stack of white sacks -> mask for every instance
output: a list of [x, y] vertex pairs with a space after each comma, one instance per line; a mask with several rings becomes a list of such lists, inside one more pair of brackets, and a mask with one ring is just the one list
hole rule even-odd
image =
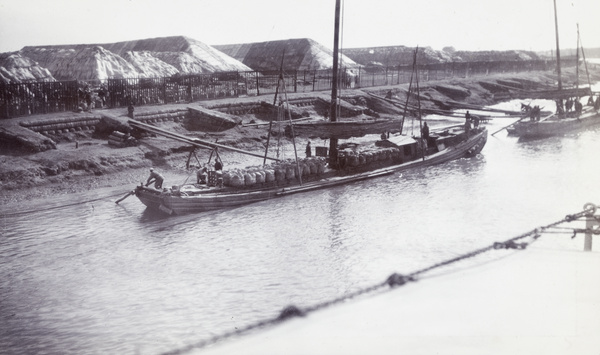
[[298, 166], [294, 160], [285, 161], [263, 166], [253, 166], [242, 169], [234, 169], [223, 173], [223, 182], [225, 186], [236, 187], [252, 186], [267, 183], [272, 183], [285, 184], [296, 180], [299, 176], [306, 177], [313, 175], [319, 175], [324, 173], [327, 164], [324, 158], [317, 157], [303, 159], [298, 161]]

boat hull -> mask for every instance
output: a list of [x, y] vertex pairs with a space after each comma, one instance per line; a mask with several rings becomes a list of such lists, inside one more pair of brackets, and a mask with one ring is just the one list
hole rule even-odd
[[600, 113], [593, 111], [588, 111], [576, 118], [550, 119], [538, 122], [520, 122], [512, 126], [508, 131], [510, 135], [518, 136], [521, 139], [538, 139], [551, 137], [573, 132], [581, 131], [600, 124]]
[[367, 167], [362, 167], [330, 172], [305, 183], [285, 186], [262, 186], [258, 188], [205, 188], [197, 193], [186, 193], [182, 186], [179, 193], [165, 192], [142, 186], [136, 188], [135, 193], [139, 200], [149, 208], [169, 214], [181, 214], [198, 213], [213, 210], [231, 208], [292, 194], [326, 188], [391, 174], [418, 167], [430, 166], [465, 157], [470, 157], [480, 153], [487, 141], [487, 130], [483, 128], [476, 131], [468, 138], [456, 144], [424, 157], [403, 163], [377, 167], [371, 170]]

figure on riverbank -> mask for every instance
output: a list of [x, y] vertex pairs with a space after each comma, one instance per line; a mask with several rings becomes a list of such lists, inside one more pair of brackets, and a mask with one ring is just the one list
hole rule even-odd
[[306, 157], [308, 158], [312, 156], [312, 152], [311, 143], [309, 140], [306, 146], [305, 153], [306, 153]]
[[101, 85], [97, 93], [101, 104], [101, 108], [104, 108], [106, 104], [106, 96], [107, 92], [105, 87], [103, 86], [105, 85]]
[[147, 180], [146, 185], [147, 187], [153, 180], [154, 182], [154, 187], [157, 189], [161, 189], [164, 179], [162, 175], [157, 172], [152, 168], [150, 168], [150, 175]]
[[128, 107], [128, 117], [131, 117], [129, 118], [134, 119], [134, 107], [132, 102], [131, 101]]

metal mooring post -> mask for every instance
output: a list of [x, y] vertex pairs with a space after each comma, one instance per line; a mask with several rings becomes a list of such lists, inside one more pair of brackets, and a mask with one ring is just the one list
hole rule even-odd
[[[586, 221], [586, 229], [584, 243], [584, 251], [592, 251], [592, 238], [593, 234], [598, 232], [600, 229], [600, 221], [595, 214], [598, 207], [591, 203], [586, 203], [583, 208], [586, 210], [590, 209], [590, 213], [585, 216], [587, 216]], [[596, 229], [593, 228], [596, 227]]]
[[591, 217], [587, 217], [586, 222], [586, 230], [584, 242], [584, 251], [591, 251], [592, 249], [592, 235], [593, 235], [592, 231], [594, 226], [598, 226], [599, 224], [597, 220], [595, 218]]

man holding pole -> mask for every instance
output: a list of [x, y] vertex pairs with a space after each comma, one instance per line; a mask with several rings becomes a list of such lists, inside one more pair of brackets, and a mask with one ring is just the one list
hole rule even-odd
[[146, 183], [146, 187], [147, 186], [153, 181], [154, 181], [154, 187], [157, 189], [162, 189], [162, 185], [164, 180], [163, 176], [161, 175], [152, 168], [150, 168], [150, 175]]

